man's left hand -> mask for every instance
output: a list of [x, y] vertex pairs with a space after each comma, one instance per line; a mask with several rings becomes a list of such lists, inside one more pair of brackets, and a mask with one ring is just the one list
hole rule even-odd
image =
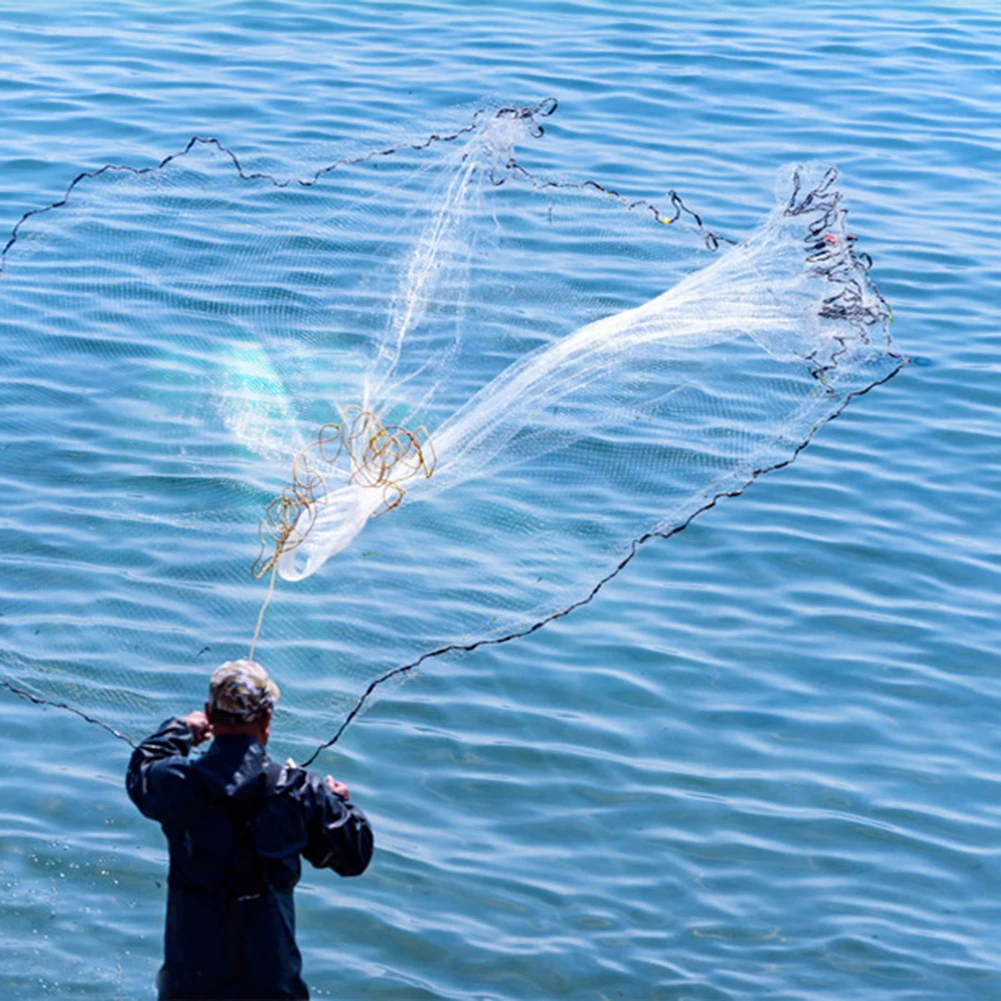
[[349, 799], [349, 789], [345, 784], [334, 779], [330, 775], [326, 775], [325, 780], [326, 788], [332, 793], [344, 800]]

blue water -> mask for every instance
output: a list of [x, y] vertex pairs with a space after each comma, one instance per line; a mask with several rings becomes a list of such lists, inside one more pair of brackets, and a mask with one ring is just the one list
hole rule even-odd
[[[560, 176], [591, 177], [654, 200], [673, 187], [719, 231], [745, 237], [771, 207], [775, 170], [792, 160], [821, 159], [841, 168], [852, 230], [875, 260], [873, 276], [893, 307], [895, 343], [914, 363], [823, 428], [796, 462], [715, 508], [669, 542], [653, 542], [587, 607], [523, 640], [434, 663], [377, 702], [322, 764], [350, 786], [375, 823], [379, 849], [369, 874], [349, 883], [308, 874], [299, 894], [299, 936], [316, 997], [791, 999], [1001, 998], [997, 929], [999, 752], [997, 656], [1001, 538], [994, 512], [1001, 479], [998, 280], [1001, 19], [992, 5], [681, 4], [667, 11], [650, 4], [450, 5], [368, 4], [347, 12], [316, 4], [224, 4], [180, 9], [127, 4], [5, 7], [0, 16], [3, 114], [0, 118], [0, 211], [5, 224], [59, 196], [77, 172], [108, 162], [150, 165], [197, 134], [219, 136], [253, 169], [290, 171], [464, 122], [484, 98], [561, 100], [537, 162]], [[0, 765], [6, 793], [0, 815], [0, 992], [6, 997], [149, 997], [160, 956], [165, 858], [160, 832], [134, 812], [120, 785], [128, 747], [75, 717], [3, 694]], [[3, 577], [28, 586], [42, 638], [72, 647], [74, 618], [102, 593], [82, 552], [79, 593], [53, 592], [22, 550], [5, 548]], [[32, 451], [0, 464], [6, 495], [5, 526], [15, 538], [31, 516]], [[24, 415], [33, 442], [61, 421], [55, 396], [50, 411]], [[629, 277], [615, 274], [606, 296], [617, 307], [630, 299]], [[193, 613], [190, 666], [204, 643]], [[113, 460], [96, 432], [95, 464]], [[4, 583], [4, 603], [23, 598]]]

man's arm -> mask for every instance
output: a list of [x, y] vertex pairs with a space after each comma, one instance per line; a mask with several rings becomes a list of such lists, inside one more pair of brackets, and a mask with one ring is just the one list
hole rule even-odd
[[317, 868], [330, 868], [342, 876], [358, 876], [367, 868], [373, 852], [373, 834], [368, 821], [363, 812], [349, 801], [347, 787], [327, 776], [325, 780], [311, 772], [305, 774], [298, 798], [306, 810], [307, 844], [303, 851], [304, 857]]
[[156, 794], [157, 783], [153, 780], [153, 769], [157, 763], [175, 757], [187, 757], [191, 748], [206, 739], [211, 729], [203, 713], [194, 712], [183, 718], [173, 717], [165, 721], [156, 733], [142, 742], [132, 754], [126, 777], [126, 788], [129, 796], [143, 814], [153, 820], [161, 820]]

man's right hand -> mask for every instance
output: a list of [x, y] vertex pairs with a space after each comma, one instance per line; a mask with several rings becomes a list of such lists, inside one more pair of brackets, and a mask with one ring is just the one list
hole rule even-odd
[[212, 727], [205, 713], [201, 711], [194, 711], [183, 717], [183, 721], [188, 725], [192, 732], [194, 746], [198, 746], [210, 737], [212, 733]]
[[328, 774], [325, 779], [326, 788], [332, 793], [345, 800], [349, 800], [349, 790], [346, 785], [334, 779]]

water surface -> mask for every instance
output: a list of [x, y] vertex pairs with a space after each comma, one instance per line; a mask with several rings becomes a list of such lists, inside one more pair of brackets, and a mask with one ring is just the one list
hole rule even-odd
[[[590, 606], [526, 639], [433, 664], [380, 700], [322, 764], [348, 783], [375, 823], [379, 848], [370, 873], [352, 883], [307, 874], [298, 901], [307, 979], [317, 997], [986, 999], [1000, 994], [997, 916], [999, 536], [998, 239], [999, 17], [989, 4], [755, 5], [550, 4], [514, 6], [371, 4], [335, 12], [319, 5], [238, 3], [168, 10], [126, 1], [112, 5], [7, 7], [0, 17], [4, 56], [0, 211], [11, 226], [25, 209], [56, 199], [76, 172], [107, 162], [152, 163], [196, 134], [216, 135], [241, 152], [250, 168], [281, 171], [465, 121], [484, 96], [561, 100], [539, 168], [600, 180], [650, 198], [676, 187], [719, 231], [745, 236], [770, 207], [776, 169], [799, 158], [834, 162], [842, 171], [855, 232], [876, 261], [873, 275], [894, 309], [896, 343], [915, 363], [821, 431], [795, 464], [709, 512], [670, 542], [651, 544]], [[160, 955], [165, 855], [159, 831], [133, 811], [120, 784], [128, 748], [75, 718], [3, 695], [0, 867], [4, 889], [0, 981], [5, 997], [148, 997]], [[40, 611], [58, 629], [61, 607], [37, 580]], [[24, 572], [25, 553], [3, 554], [8, 580]], [[10, 497], [22, 482], [15, 463], [0, 464]], [[190, 636], [190, 663], [210, 638]]]

